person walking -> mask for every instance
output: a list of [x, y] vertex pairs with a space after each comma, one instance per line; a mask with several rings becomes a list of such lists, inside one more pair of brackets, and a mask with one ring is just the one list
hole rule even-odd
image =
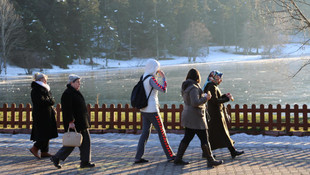
[[[89, 122], [90, 119], [88, 113], [87, 108], [84, 97], [79, 90], [80, 90], [81, 79], [78, 75], [70, 74], [67, 86], [67, 89], [63, 93], [61, 99], [62, 113], [63, 118], [64, 130], [67, 131], [69, 127], [71, 129], [75, 129], [82, 134], [83, 138], [81, 146], [79, 147], [80, 153], [80, 158], [81, 162], [80, 164], [80, 168], [90, 168], [95, 166], [96, 164], [90, 163], [91, 159], [91, 145], [90, 134], [88, 128], [90, 127]], [[56, 168], [61, 168], [61, 165], [59, 163], [61, 159], [63, 161], [71, 154], [75, 147], [69, 147], [63, 146], [55, 155], [50, 158]]]
[[215, 70], [210, 73], [204, 86], [204, 91], [205, 93], [209, 91], [213, 97], [207, 102], [208, 112], [210, 116], [210, 120], [208, 124], [209, 126], [209, 134], [211, 149], [214, 150], [219, 148], [223, 148], [227, 147], [229, 150], [233, 159], [237, 156], [243, 154], [245, 151], [239, 151], [235, 149], [234, 145], [234, 141], [231, 139], [226, 121], [226, 117], [230, 118], [226, 112], [225, 108], [224, 103], [234, 99], [230, 93], [222, 94], [218, 86], [220, 85], [223, 80], [223, 73]]
[[179, 145], [178, 151], [174, 163], [177, 165], [185, 165], [190, 163], [182, 160], [184, 154], [189, 144], [196, 134], [198, 136], [201, 142], [201, 148], [208, 161], [207, 165], [210, 167], [219, 165], [223, 163], [222, 159], [218, 161], [214, 158], [210, 147], [208, 135], [208, 126], [206, 121], [205, 112], [205, 104], [212, 96], [208, 93], [203, 93], [203, 92], [199, 84], [201, 81], [201, 77], [199, 71], [195, 69], [190, 69], [187, 75], [186, 79], [182, 84], [181, 91], [184, 102], [184, 108], [182, 112], [181, 119], [181, 125], [185, 128], [185, 132], [184, 136]]
[[[50, 86], [47, 83], [48, 76], [42, 73], [34, 73], [34, 80], [31, 84], [31, 98], [33, 106], [32, 112], [32, 116], [33, 120], [30, 140], [35, 142], [30, 151], [34, 156], [38, 158], [51, 157], [52, 155], [48, 153], [49, 149], [49, 141], [50, 139], [58, 137], [57, 127], [56, 123], [55, 114], [56, 114], [53, 106], [55, 103], [55, 101], [50, 90]], [[39, 154], [39, 150], [41, 151], [41, 155]]]
[[[144, 153], [146, 144], [148, 139], [151, 132], [152, 126], [153, 125], [157, 131], [161, 144], [168, 161], [172, 161], [175, 157], [174, 153], [169, 144], [165, 129], [160, 115], [159, 107], [158, 92], [167, 93], [167, 85], [166, 78], [164, 72], [160, 70], [160, 66], [159, 62], [153, 59], [149, 59], [145, 66], [145, 71], [143, 75], [143, 79], [150, 74], [151, 76], [145, 79], [143, 83], [147, 95], [151, 93], [148, 100], [148, 105], [144, 108], [140, 109], [142, 117], [142, 133], [139, 140], [135, 157], [135, 163], [144, 163], [149, 161], [141, 157], [145, 154]], [[157, 74], [162, 80], [162, 84], [159, 83], [155, 77]]]

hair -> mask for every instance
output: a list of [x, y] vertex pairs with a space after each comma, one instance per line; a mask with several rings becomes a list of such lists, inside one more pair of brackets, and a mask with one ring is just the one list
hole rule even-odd
[[193, 68], [191, 69], [190, 69], [187, 75], [186, 80], [190, 79], [196, 81], [198, 83], [202, 82], [201, 81], [201, 77], [200, 74], [198, 70], [194, 68]]

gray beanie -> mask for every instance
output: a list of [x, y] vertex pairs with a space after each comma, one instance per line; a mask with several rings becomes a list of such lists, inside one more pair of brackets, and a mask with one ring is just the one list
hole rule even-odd
[[81, 78], [77, 75], [75, 74], [70, 74], [68, 78], [68, 84], [70, 84], [70, 83], [75, 81], [76, 80]]

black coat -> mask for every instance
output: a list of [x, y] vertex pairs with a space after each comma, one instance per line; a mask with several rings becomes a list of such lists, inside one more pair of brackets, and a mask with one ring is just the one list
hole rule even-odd
[[32, 90], [31, 91], [31, 98], [33, 106], [32, 111], [33, 124], [32, 125], [31, 140], [36, 141], [45, 141], [54, 138], [58, 137], [57, 126], [56, 124], [55, 113], [53, 106], [55, 103], [55, 101], [50, 91], [49, 93], [46, 88], [43, 87], [35, 82], [32, 82], [31, 85]]
[[230, 137], [230, 136], [227, 124], [225, 119], [224, 112], [224, 103], [229, 101], [229, 99], [226, 95], [222, 95], [220, 90], [215, 83], [208, 83], [204, 90], [205, 93], [210, 92], [212, 96], [210, 100], [208, 101], [207, 106], [207, 110], [209, 114], [211, 119], [208, 123], [209, 140], [211, 147], [212, 150], [220, 148], [229, 147], [233, 146], [234, 142]]
[[61, 100], [62, 112], [64, 127], [65, 131], [67, 131], [68, 130], [69, 122], [74, 121], [75, 126], [78, 132], [86, 129], [90, 127], [89, 122], [89, 117], [86, 104], [83, 95], [69, 84], [68, 84], [66, 89], [62, 95]]

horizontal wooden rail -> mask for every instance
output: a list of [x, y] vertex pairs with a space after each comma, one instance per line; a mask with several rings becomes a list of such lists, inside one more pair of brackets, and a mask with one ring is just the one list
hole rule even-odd
[[[227, 105], [228, 112], [231, 116], [231, 120], [228, 124], [231, 133], [242, 132], [247, 133], [270, 134], [270, 133], [278, 135], [291, 135], [295, 134], [300, 135], [309, 135], [310, 127], [310, 119], [308, 115], [310, 112], [306, 105], [299, 106], [296, 104], [292, 106], [288, 105], [282, 106], [279, 104], [274, 106], [272, 105], [253, 105], [249, 106], [245, 104], [241, 106], [237, 104], [234, 106]], [[114, 104], [109, 105], [103, 104], [100, 107], [97, 103], [92, 107], [89, 103], [87, 106], [89, 114], [91, 117], [91, 133], [119, 132], [135, 133], [140, 132], [142, 125], [141, 115], [138, 109], [132, 108], [127, 104], [123, 106], [119, 104], [115, 106]], [[23, 105], [23, 104], [7, 106], [9, 104], [4, 104], [0, 109], [0, 132], [23, 132], [30, 133], [32, 122], [31, 111], [32, 113], [32, 108], [30, 104]], [[183, 132], [181, 124], [181, 114], [183, 109], [183, 105], [171, 105], [169, 108], [166, 104], [160, 109], [162, 118], [167, 132]], [[63, 132], [61, 104], [56, 104], [56, 114], [57, 126], [60, 132]]]

